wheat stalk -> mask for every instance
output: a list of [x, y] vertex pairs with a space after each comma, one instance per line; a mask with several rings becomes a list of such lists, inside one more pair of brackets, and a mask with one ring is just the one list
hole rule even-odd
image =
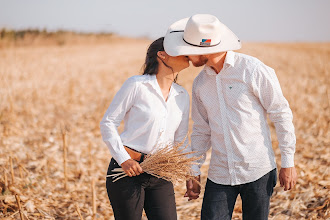
[[[173, 183], [174, 184], [185, 181], [188, 179], [192, 179], [199, 183], [194, 177], [194, 172], [192, 169], [192, 165], [199, 163], [195, 162], [202, 157], [195, 157], [197, 156], [186, 157], [195, 153], [196, 152], [183, 152], [188, 147], [182, 147], [184, 141], [176, 144], [169, 144], [157, 146], [151, 153], [147, 155], [145, 159], [140, 165], [144, 172], [145, 172], [156, 177], [164, 179]], [[106, 177], [113, 177], [115, 182], [122, 178], [126, 177], [127, 175], [122, 168], [115, 168], [112, 172], [117, 172]]]

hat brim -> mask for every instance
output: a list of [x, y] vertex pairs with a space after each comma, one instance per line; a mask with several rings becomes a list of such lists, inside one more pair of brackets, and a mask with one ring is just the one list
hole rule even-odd
[[[190, 55], [198, 55], [211, 54], [215, 53], [228, 51], [233, 50], [237, 50], [241, 48], [241, 43], [237, 36], [231, 31], [228, 27], [221, 23], [221, 41], [219, 45], [208, 47], [202, 47], [191, 45], [186, 43], [183, 39], [184, 32], [183, 31], [185, 28], [189, 18], [184, 18], [172, 24], [169, 28], [165, 36], [164, 41], [164, 46], [165, 52], [171, 56]], [[182, 32], [176, 32], [180, 30]]]

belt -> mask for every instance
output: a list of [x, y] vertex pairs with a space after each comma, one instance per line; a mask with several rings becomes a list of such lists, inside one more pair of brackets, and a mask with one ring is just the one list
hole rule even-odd
[[145, 158], [146, 154], [139, 152], [126, 146], [124, 146], [125, 149], [132, 159], [137, 161], [139, 162], [143, 162], [143, 161]]

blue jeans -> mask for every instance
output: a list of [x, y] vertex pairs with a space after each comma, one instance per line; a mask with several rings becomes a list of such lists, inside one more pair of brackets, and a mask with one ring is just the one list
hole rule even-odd
[[238, 194], [240, 194], [242, 200], [243, 220], [264, 220], [268, 219], [269, 211], [270, 198], [273, 192], [273, 188], [276, 184], [277, 178], [277, 174], [276, 169], [274, 169], [256, 181], [240, 185], [233, 185], [235, 186], [217, 184], [208, 179], [206, 184], [202, 208], [201, 217], [202, 220], [231, 220], [234, 207]]

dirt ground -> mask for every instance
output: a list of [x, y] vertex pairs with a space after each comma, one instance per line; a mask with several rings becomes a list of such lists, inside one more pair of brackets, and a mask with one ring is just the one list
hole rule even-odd
[[[0, 50], [0, 219], [21, 219], [15, 194], [19, 195], [22, 214], [25, 219], [79, 219], [78, 209], [84, 219], [113, 219], [113, 214], [107, 195], [105, 185], [105, 175], [111, 156], [100, 135], [99, 122], [115, 94], [128, 77], [140, 74], [147, 48], [151, 41], [144, 39], [129, 39], [114, 36], [108, 39], [70, 42], [65, 41], [55, 44], [39, 44], [35, 42], [26, 45], [2, 44]], [[330, 118], [329, 97], [330, 43], [278, 43], [243, 43], [243, 48], [239, 51], [256, 57], [275, 69], [285, 95], [293, 112], [297, 139], [295, 162], [299, 180], [293, 190], [286, 192], [277, 183], [271, 202], [269, 219], [330, 219], [329, 196], [330, 178], [329, 174], [330, 156], [330, 139], [329, 124]], [[182, 183], [175, 187], [178, 216], [183, 220], [199, 219], [202, 199], [188, 202], [183, 196], [186, 185]], [[191, 94], [192, 83], [200, 68], [190, 67], [179, 74], [179, 83]], [[273, 125], [271, 125], [273, 145], [277, 162], [280, 168], [280, 153]], [[232, 219], [241, 219], [241, 203], [238, 199]], [[206, 181], [209, 157], [203, 167], [202, 184]], [[63, 133], [67, 149], [63, 149]], [[64, 169], [64, 154], [67, 155]], [[190, 133], [193, 125], [190, 121]]]

